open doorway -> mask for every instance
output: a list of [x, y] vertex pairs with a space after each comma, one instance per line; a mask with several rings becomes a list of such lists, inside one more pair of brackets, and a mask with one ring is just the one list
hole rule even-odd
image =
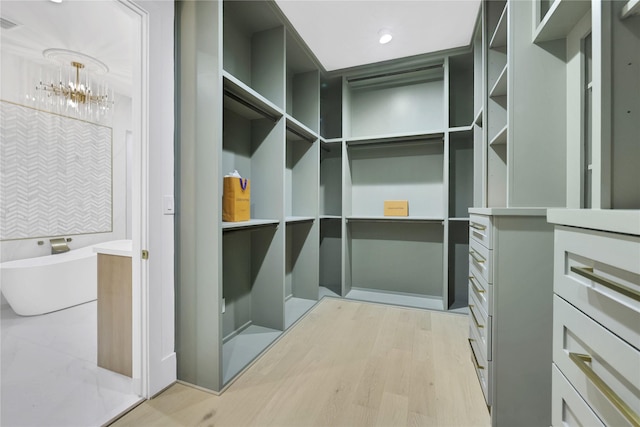
[[[147, 346], [148, 326], [148, 268], [139, 255], [147, 247], [148, 211], [148, 104], [147, 98], [148, 72], [148, 12], [132, 1], [118, 0], [99, 2], [71, 2], [55, 3], [43, 0], [30, 2], [4, 1], [1, 9], [3, 21], [2, 38], [3, 79], [2, 100], [12, 107], [21, 108], [20, 114], [54, 115], [69, 123], [76, 121], [92, 122], [86, 118], [70, 117], [59, 111], [48, 111], [28, 104], [24, 90], [42, 64], [29, 55], [42, 59], [43, 49], [33, 37], [40, 32], [57, 48], [77, 51], [91, 49], [89, 43], [104, 39], [87, 34], [104, 27], [97, 24], [102, 20], [115, 29], [110, 36], [126, 40], [130, 45], [122, 62], [128, 63], [130, 81], [116, 91], [115, 100], [121, 102], [120, 117], [114, 117], [115, 122], [101, 126], [110, 128], [112, 133], [111, 172], [105, 174], [111, 178], [111, 227], [93, 232], [65, 232], [71, 251], [105, 241], [131, 239], [132, 277], [132, 374], [128, 377], [96, 367], [96, 300], [90, 300], [40, 315], [20, 316], [13, 311], [6, 300], [2, 300], [2, 425], [101, 425], [150, 394], [148, 361], [149, 353]], [[42, 257], [47, 249], [37, 243], [46, 240], [40, 235], [2, 241], [3, 262]], [[65, 45], [64, 35], [53, 33], [57, 28], [82, 40], [73, 46]], [[111, 68], [123, 81], [122, 63]], [[55, 13], [61, 11], [70, 21], [68, 26]], [[10, 48], [20, 34], [24, 36], [23, 43]], [[131, 139], [131, 156], [126, 155], [127, 139]], [[5, 28], [5, 20], [15, 23], [17, 28]], [[129, 22], [123, 26], [113, 24], [122, 20]], [[105, 42], [101, 47], [107, 51], [111, 43]], [[127, 174], [127, 156], [130, 160], [130, 174]], [[48, 8], [51, 13], [41, 13]]]

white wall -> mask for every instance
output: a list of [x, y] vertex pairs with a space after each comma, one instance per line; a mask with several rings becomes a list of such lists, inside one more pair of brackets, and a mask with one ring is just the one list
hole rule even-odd
[[[127, 186], [126, 179], [126, 148], [125, 139], [126, 131], [132, 127], [131, 120], [132, 114], [130, 97], [117, 94], [112, 121], [104, 124], [113, 128], [113, 163], [112, 178], [113, 182], [112, 199], [113, 209], [112, 232], [108, 233], [87, 234], [77, 235], [71, 234], [64, 237], [71, 237], [70, 248], [78, 248], [106, 241], [121, 239], [125, 238], [127, 218], [126, 205]], [[1, 82], [0, 91], [3, 100], [31, 107], [36, 106], [27, 100], [26, 95], [39, 77], [44, 67], [11, 54], [2, 51], [1, 64]], [[46, 255], [50, 254], [50, 246], [47, 238], [38, 237], [25, 239], [4, 241], [0, 242], [0, 262]], [[37, 241], [45, 241], [43, 246], [37, 245]]]

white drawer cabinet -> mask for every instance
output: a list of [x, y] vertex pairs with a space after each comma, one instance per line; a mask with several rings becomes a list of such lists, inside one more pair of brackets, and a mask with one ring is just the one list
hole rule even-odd
[[485, 215], [478, 215], [470, 214], [470, 223], [469, 228], [470, 234], [470, 238], [477, 241], [489, 249], [491, 246], [491, 238], [492, 230], [490, 217]]
[[470, 267], [469, 271], [474, 273], [475, 276], [483, 278], [488, 283], [493, 283], [492, 272], [492, 251], [480, 243], [473, 239], [470, 239], [469, 244], [469, 263]]
[[475, 298], [481, 309], [485, 313], [487, 314], [493, 311], [492, 296], [492, 285], [488, 285], [479, 275], [470, 270], [468, 287], [469, 289], [469, 296], [468, 300], [470, 301]]
[[638, 426], [632, 422], [635, 418], [640, 424], [640, 420], [637, 416], [640, 411], [640, 352], [561, 298], [557, 296], [554, 299], [554, 320], [553, 359], [555, 364], [581, 396], [586, 397], [592, 410], [607, 426]]
[[546, 209], [498, 209], [470, 208], [469, 253], [469, 335], [473, 362], [490, 411], [492, 426], [551, 425], [551, 372], [549, 367], [551, 363], [553, 274], [553, 227], [546, 222]]
[[621, 337], [640, 349], [640, 237], [575, 228], [558, 226], [555, 235], [555, 258], [554, 289], [555, 293], [570, 302], [595, 320], [611, 330], [615, 330]]
[[581, 427], [585, 426], [594, 427], [606, 427], [581, 397], [556, 366], [553, 366], [552, 371], [553, 391], [552, 393], [554, 397], [552, 404], [552, 418], [553, 426], [574, 427]]
[[[581, 425], [640, 426], [640, 211], [632, 212], [575, 211], [560, 210], [549, 212], [549, 221], [555, 223], [554, 272], [553, 392], [552, 396], [553, 426]], [[574, 424], [562, 418], [560, 407], [568, 405], [567, 390], [572, 390], [577, 396], [571, 397], [574, 408], [572, 412], [593, 421]], [[620, 218], [631, 219], [628, 224], [621, 223]], [[590, 223], [601, 229], [587, 229]]]
[[492, 360], [491, 349], [491, 324], [490, 322], [492, 318], [480, 308], [477, 300], [472, 293], [469, 303], [470, 329], [474, 333], [470, 336], [475, 339], [485, 360]]

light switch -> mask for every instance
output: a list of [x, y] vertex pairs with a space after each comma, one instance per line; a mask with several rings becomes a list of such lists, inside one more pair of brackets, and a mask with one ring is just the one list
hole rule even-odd
[[166, 195], [164, 196], [163, 197], [163, 214], [166, 215], [174, 215], [175, 208], [174, 203], [174, 199], [173, 195]]

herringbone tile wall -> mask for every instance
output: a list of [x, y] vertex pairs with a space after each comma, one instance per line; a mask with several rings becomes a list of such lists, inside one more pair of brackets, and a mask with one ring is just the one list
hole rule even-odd
[[112, 230], [112, 128], [45, 112], [3, 101], [0, 106], [0, 239], [5, 240], [92, 233], [108, 232]]

